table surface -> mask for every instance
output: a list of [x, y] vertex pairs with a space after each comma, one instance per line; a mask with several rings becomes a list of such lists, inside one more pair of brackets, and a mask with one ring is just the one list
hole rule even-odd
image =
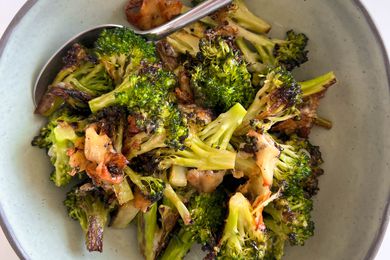
[[[390, 1], [376, 0], [362, 0], [372, 16], [385, 42], [387, 51], [390, 55], [390, 27], [388, 26], [390, 22], [390, 18], [388, 14], [388, 10], [390, 10]], [[0, 37], [16, 13], [27, 0], [0, 0]], [[16, 255], [5, 237], [1, 229], [0, 230], [0, 259], [7, 260], [14, 260], [18, 259]], [[379, 251], [377, 255], [376, 260], [383, 260], [390, 259], [390, 226], [388, 229]]]

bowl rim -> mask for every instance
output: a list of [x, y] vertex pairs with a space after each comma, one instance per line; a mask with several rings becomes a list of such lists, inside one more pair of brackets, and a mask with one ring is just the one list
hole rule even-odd
[[[383, 60], [385, 67], [389, 89], [390, 92], [390, 65], [389, 56], [386, 50], [384, 42], [380, 33], [368, 10], [360, 0], [351, 0], [356, 6], [361, 11], [373, 34], [382, 54]], [[390, 219], [390, 189], [389, 189], [387, 201], [383, 214], [381, 224], [364, 258], [366, 260], [373, 260], [377, 254], [384, 238]], [[0, 225], [8, 241], [18, 257], [21, 259], [29, 259], [28, 255], [16, 237], [11, 226], [6, 218], [0, 200]], [[27, 0], [26, 2], [16, 14], [4, 32], [2, 37], [0, 39], [0, 60], [6, 45], [14, 30], [22, 19], [28, 12], [39, 0]]]

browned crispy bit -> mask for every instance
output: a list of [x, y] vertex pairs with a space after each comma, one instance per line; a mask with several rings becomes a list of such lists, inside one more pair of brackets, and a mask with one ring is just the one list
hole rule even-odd
[[169, 21], [181, 13], [182, 7], [182, 3], [178, 0], [131, 0], [126, 4], [125, 10], [128, 22], [137, 27], [143, 30], [145, 30], [153, 28], [163, 24]]
[[319, 100], [323, 97], [324, 93], [320, 93], [306, 97], [303, 104], [300, 108], [300, 114], [299, 118], [294, 118], [283, 121], [275, 125], [272, 130], [284, 133], [288, 135], [295, 133], [299, 136], [305, 138], [309, 136], [311, 129], [317, 117], [317, 110], [319, 106]]
[[194, 98], [193, 93], [190, 86], [190, 80], [188, 75], [186, 71], [185, 72], [184, 70], [179, 73], [179, 88], [178, 86], [175, 90], [176, 97], [178, 98], [179, 103], [184, 104], [193, 104], [194, 102]]
[[165, 40], [161, 40], [156, 43], [156, 50], [162, 62], [164, 67], [171, 71], [174, 71], [178, 66], [179, 65], [178, 60], [178, 55], [171, 45], [166, 41]]

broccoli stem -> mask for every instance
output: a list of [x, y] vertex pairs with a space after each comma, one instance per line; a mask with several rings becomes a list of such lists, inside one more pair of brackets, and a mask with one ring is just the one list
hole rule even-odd
[[332, 121], [329, 120], [318, 116], [314, 119], [314, 123], [319, 126], [323, 127], [327, 129], [331, 129], [332, 127]]
[[[156, 133], [149, 137], [146, 133], [142, 132], [133, 137], [134, 138], [135, 138], [137, 142], [141, 143], [139, 149], [134, 148], [134, 150], [133, 148], [129, 154], [128, 153], [127, 159], [130, 160], [135, 157], [142, 154], [146, 153], [154, 149], [159, 148], [166, 147], [165, 140], [166, 142], [166, 131], [162, 129], [162, 132]], [[143, 140], [147, 138], [149, 138], [145, 141]]]
[[153, 203], [149, 209], [146, 213], [139, 214], [138, 219], [138, 223], [137, 234], [139, 245], [144, 256], [146, 260], [154, 260], [156, 256], [155, 255], [155, 241], [154, 239], [158, 230], [157, 216], [157, 212], [158, 208], [157, 203]]
[[273, 65], [277, 62], [273, 54], [275, 43], [264, 35], [259, 35], [247, 30], [236, 23], [230, 19], [228, 19], [229, 22], [232, 26], [237, 28], [237, 38], [241, 38], [245, 39], [251, 43], [258, 53], [263, 64], [268, 65]]
[[171, 163], [177, 165], [188, 167], [198, 168], [200, 170], [215, 170], [234, 169], [236, 154], [232, 152], [225, 150], [221, 150], [213, 148], [204, 143], [197, 136], [188, 137], [187, 146], [190, 150], [177, 151], [177, 156], [171, 159]]
[[242, 37], [238, 37], [235, 41], [238, 47], [241, 51], [243, 55], [245, 60], [248, 64], [248, 70], [253, 73], [259, 73], [266, 69], [266, 65], [262, 64], [260, 61], [260, 56], [255, 52], [251, 50], [251, 49], [245, 41], [246, 40]]
[[242, 26], [254, 32], [261, 33], [267, 33], [271, 30], [271, 25], [267, 23], [267, 22], [255, 15], [250, 11], [249, 10], [244, 0], [234, 0], [233, 2], [234, 8], [235, 9], [230, 12], [230, 17]]
[[191, 248], [194, 243], [193, 236], [190, 232], [186, 232], [184, 229], [180, 229], [180, 230], [177, 235], [173, 236], [170, 241], [161, 258], [161, 260], [183, 259], [188, 252]]
[[177, 51], [184, 54], [188, 52], [191, 56], [196, 56], [196, 55], [199, 51], [199, 40], [201, 39], [183, 30], [171, 35], [166, 38], [167, 42]]
[[336, 77], [333, 71], [327, 73], [317, 77], [313, 79], [302, 82], [299, 82], [303, 95], [303, 97], [305, 97], [321, 92], [325, 90], [331, 86], [336, 83]]
[[185, 225], [189, 225], [191, 222], [191, 217], [190, 213], [187, 208], [179, 197], [173, 189], [170, 184], [166, 184], [166, 186], [164, 192], [164, 196], [175, 206]]
[[120, 205], [122, 205], [134, 199], [134, 196], [130, 186], [126, 179], [124, 179], [121, 183], [115, 184], [112, 186], [117, 198]]
[[131, 182], [132, 182], [138, 187], [143, 187], [143, 184], [141, 178], [130, 168], [125, 166], [124, 171], [130, 178]]
[[208, 124], [199, 134], [199, 136], [206, 144], [211, 146], [225, 151], [235, 130], [241, 123], [247, 112], [241, 104], [237, 103], [230, 109], [226, 112], [219, 115], [217, 119]]

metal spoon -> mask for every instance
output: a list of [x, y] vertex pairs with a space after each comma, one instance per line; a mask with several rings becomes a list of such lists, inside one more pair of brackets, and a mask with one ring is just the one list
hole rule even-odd
[[[62, 59], [70, 48], [75, 43], [79, 43], [87, 47], [92, 47], [97, 38], [102, 31], [102, 30], [112, 28], [124, 27], [125, 26], [114, 24], [103, 24], [84, 31], [76, 35], [69, 40], [62, 46], [59, 49], [48, 61], [43, 67], [38, 76], [33, 89], [33, 101], [36, 107], [40, 100], [55, 77], [58, 72], [63, 66]], [[150, 30], [143, 31], [135, 29], [133, 29], [135, 33], [141, 35], [147, 39], [152, 41], [160, 39], [176, 31], [181, 29], [187, 25], [200, 19], [230, 3], [233, 0], [209, 0], [195, 7], [165, 24]]]

